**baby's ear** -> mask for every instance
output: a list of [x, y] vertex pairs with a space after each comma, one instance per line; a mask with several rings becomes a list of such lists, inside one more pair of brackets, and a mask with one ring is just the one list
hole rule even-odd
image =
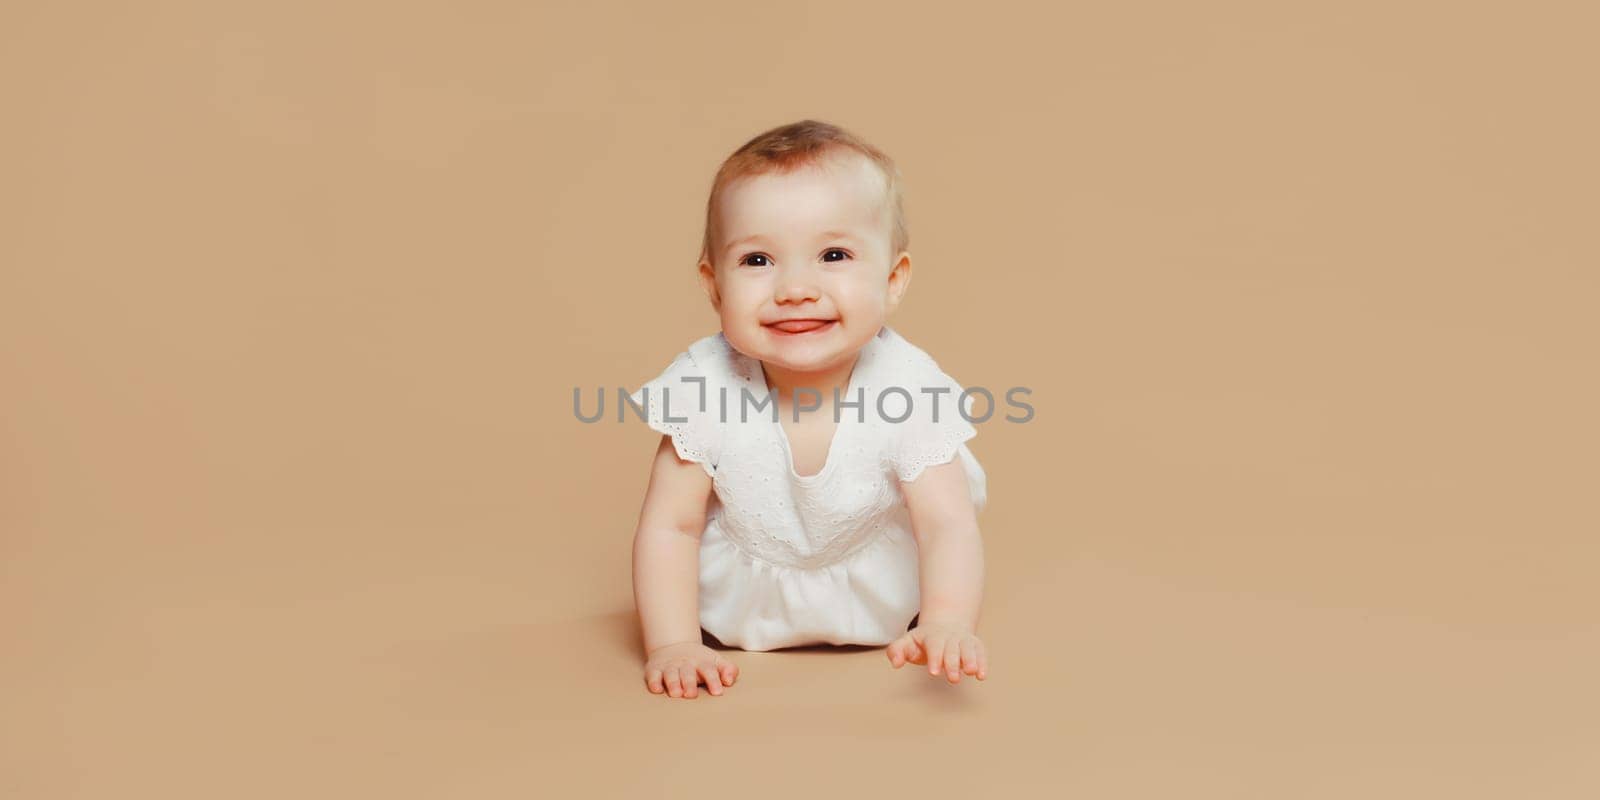
[[895, 262], [888, 279], [888, 303], [891, 310], [897, 307], [911, 283], [912, 265], [910, 253], [902, 250]]
[[712, 305], [714, 310], [720, 312], [720, 295], [715, 284], [715, 271], [713, 266], [709, 261], [703, 260], [698, 265], [698, 272], [702, 287]]

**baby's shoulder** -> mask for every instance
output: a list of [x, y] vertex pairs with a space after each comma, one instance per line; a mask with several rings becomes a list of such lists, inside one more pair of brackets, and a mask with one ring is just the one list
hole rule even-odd
[[748, 359], [735, 349], [720, 330], [691, 342], [684, 351], [700, 374], [706, 378], [708, 387], [737, 386], [749, 377]]
[[897, 394], [896, 398], [882, 397], [879, 411], [887, 433], [879, 440], [888, 461], [903, 480], [912, 480], [928, 465], [948, 461], [961, 446], [976, 435], [977, 430], [969, 420], [975, 410], [975, 398], [926, 351], [892, 332], [882, 350], [883, 362], [879, 371], [879, 392]]
[[730, 384], [738, 372], [737, 353], [722, 333], [719, 331], [692, 341], [676, 354], [651, 384], [667, 379], [698, 382], [704, 381], [707, 386]]
[[723, 389], [734, 382], [733, 350], [720, 331], [695, 340], [682, 350], [656, 375], [630, 394], [629, 401], [651, 429], [670, 435], [680, 456], [686, 460], [700, 462], [712, 477], [727, 442], [726, 417], [719, 409]]
[[[876, 392], [901, 394], [910, 398], [909, 409], [911, 418], [936, 423], [953, 410], [966, 388], [943, 368], [931, 354], [891, 330], [877, 354], [879, 363], [874, 370]], [[970, 405], [970, 395], [965, 401]]]

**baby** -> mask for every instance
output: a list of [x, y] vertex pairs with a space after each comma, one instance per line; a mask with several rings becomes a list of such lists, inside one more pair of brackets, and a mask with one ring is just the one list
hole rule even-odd
[[[891, 665], [926, 664], [931, 676], [987, 678], [987, 650], [975, 632], [982, 596], [983, 554], [977, 515], [986, 502], [986, 475], [964, 442], [977, 432], [959, 407], [963, 388], [922, 351], [885, 324], [910, 285], [911, 263], [897, 166], [880, 150], [832, 124], [805, 120], [763, 132], [728, 157], [713, 180], [698, 270], [703, 288], [720, 319], [721, 332], [693, 341], [660, 375], [627, 398], [651, 427], [661, 433], [633, 544], [634, 590], [644, 640], [646, 685], [652, 693], [694, 699], [702, 682], [716, 696], [737, 680], [738, 666], [703, 640], [754, 652], [808, 644], [884, 644]], [[832, 398], [831, 414], [817, 414], [824, 398]]]

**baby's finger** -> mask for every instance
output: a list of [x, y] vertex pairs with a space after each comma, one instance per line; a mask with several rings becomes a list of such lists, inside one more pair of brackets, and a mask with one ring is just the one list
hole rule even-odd
[[930, 676], [938, 676], [943, 668], [944, 641], [942, 636], [935, 635], [927, 638], [923, 643], [923, 648], [926, 653]]
[[683, 694], [683, 689], [681, 683], [681, 676], [678, 670], [674, 669], [667, 669], [664, 675], [664, 680], [668, 695], [675, 698], [679, 697]]
[[718, 669], [719, 675], [724, 685], [731, 686], [735, 682], [738, 672], [738, 667], [731, 661], [720, 657]]
[[646, 672], [646, 681], [650, 692], [658, 694], [663, 693], [665, 689], [662, 678], [662, 673], [660, 669], [652, 668]]
[[978, 670], [977, 651], [978, 640], [974, 637], [969, 637], [962, 640], [961, 645], [961, 658], [962, 672], [971, 675], [976, 675]]
[[979, 680], [985, 680], [987, 671], [987, 657], [986, 646], [980, 641], [977, 646], [978, 669], [977, 676]]
[[961, 637], [953, 637], [946, 642], [946, 648], [944, 656], [944, 661], [946, 668], [946, 674], [951, 684], [959, 683], [961, 677], [961, 654], [960, 650], [961, 642]]
[[714, 696], [720, 696], [723, 692], [723, 688], [720, 676], [717, 673], [717, 669], [715, 663], [702, 663], [697, 669], [698, 673], [703, 677], [706, 687], [707, 692]]
[[920, 645], [915, 638], [908, 635], [902, 641], [901, 651], [906, 663], [915, 664], [921, 664], [925, 663], [924, 654]]
[[680, 670], [684, 692], [684, 697], [692, 699], [698, 697], [698, 679], [692, 665], [684, 665]]
[[898, 669], [906, 662], [904, 641], [906, 637], [902, 637], [890, 643], [886, 649], [886, 656], [894, 668]]

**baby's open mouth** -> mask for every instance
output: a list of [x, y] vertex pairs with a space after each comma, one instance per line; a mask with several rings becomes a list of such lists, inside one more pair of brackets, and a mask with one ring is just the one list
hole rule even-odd
[[799, 319], [795, 320], [786, 320], [767, 324], [766, 327], [787, 335], [810, 333], [822, 330], [835, 324], [836, 320], [814, 319]]

